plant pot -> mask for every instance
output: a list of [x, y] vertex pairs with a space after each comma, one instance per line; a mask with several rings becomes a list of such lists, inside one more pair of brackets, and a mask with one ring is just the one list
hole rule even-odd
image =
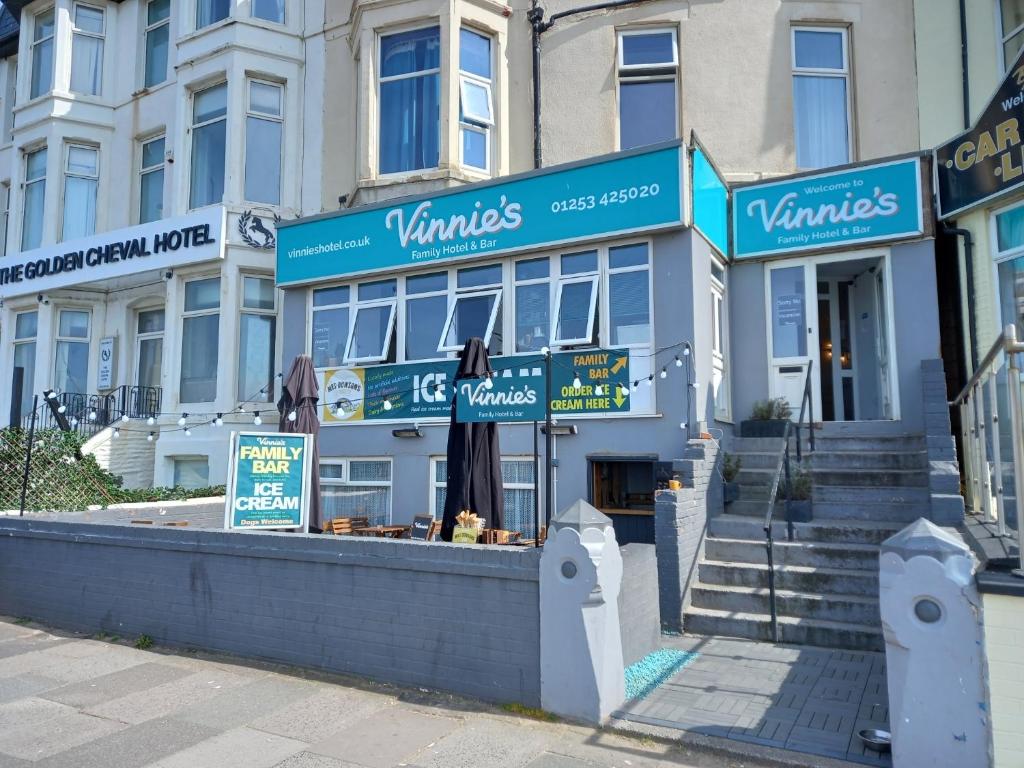
[[742, 438], [784, 437], [786, 426], [790, 421], [784, 419], [756, 420], [750, 419], [741, 422], [740, 429]]
[[796, 523], [801, 522], [811, 522], [813, 518], [813, 502], [809, 499], [804, 499], [800, 500], [786, 500], [786, 517], [787, 521]]
[[726, 505], [735, 501], [739, 498], [740, 490], [739, 483], [735, 482], [723, 482], [723, 500]]

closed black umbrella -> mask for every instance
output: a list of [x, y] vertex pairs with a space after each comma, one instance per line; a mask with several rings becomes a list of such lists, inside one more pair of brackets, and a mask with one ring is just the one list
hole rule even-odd
[[[457, 404], [453, 400], [447, 448], [447, 491], [440, 537], [445, 541], [451, 541], [458, 513], [466, 508], [482, 518], [487, 528], [503, 528], [503, 493], [500, 452], [497, 426], [494, 422], [460, 423], [457, 419]], [[492, 373], [485, 344], [481, 338], [471, 338], [466, 342], [454, 382], [456, 390], [461, 379], [478, 379]]]
[[[310, 491], [310, 504], [308, 526], [310, 531], [318, 533], [322, 532], [319, 473], [319, 451], [318, 444], [319, 422], [317, 414], [317, 405], [319, 398], [319, 388], [311, 358], [307, 355], [297, 355], [294, 360], [290, 370], [282, 385], [282, 394], [277, 406], [280, 415], [278, 432], [308, 434], [313, 435], [312, 446]], [[294, 411], [296, 415], [295, 421], [289, 420], [289, 414]]]

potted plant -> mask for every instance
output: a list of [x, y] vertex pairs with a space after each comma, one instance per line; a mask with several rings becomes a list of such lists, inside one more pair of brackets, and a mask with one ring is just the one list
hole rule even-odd
[[792, 410], [788, 402], [782, 397], [758, 401], [753, 406], [750, 418], [741, 422], [741, 436], [746, 437], [782, 437], [792, 414]]
[[723, 481], [723, 491], [724, 503], [727, 504], [737, 500], [739, 496], [739, 483], [735, 481], [741, 467], [742, 461], [740, 457], [723, 451], [722, 473]]
[[812, 481], [810, 473], [801, 467], [797, 469], [791, 476], [788, 490], [785, 496], [786, 502], [786, 520], [793, 522], [809, 522], [813, 519]]

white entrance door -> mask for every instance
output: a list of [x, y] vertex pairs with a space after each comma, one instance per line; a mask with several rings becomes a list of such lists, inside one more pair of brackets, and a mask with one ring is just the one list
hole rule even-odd
[[[767, 264], [766, 294], [769, 336], [770, 391], [772, 398], [785, 398], [792, 408], [794, 420], [798, 417], [808, 366], [813, 361], [816, 374], [818, 366], [817, 297], [814, 264], [809, 261], [787, 261], [776, 265]], [[811, 375], [811, 386], [815, 417], [820, 419], [821, 409], [818, 375]]]

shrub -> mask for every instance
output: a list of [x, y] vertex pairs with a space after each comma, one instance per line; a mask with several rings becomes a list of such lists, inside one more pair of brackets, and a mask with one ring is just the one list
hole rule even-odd
[[741, 457], [726, 452], [723, 454], [722, 475], [725, 482], [730, 483], [734, 481], [741, 468], [742, 461]]
[[772, 399], [756, 401], [752, 407], [751, 420], [789, 420], [792, 414], [792, 410], [787, 400], [780, 397]]
[[810, 473], [806, 470], [801, 468], [797, 470], [791, 475], [789, 489], [786, 498], [794, 501], [807, 500], [811, 499], [812, 491], [812, 481]]

